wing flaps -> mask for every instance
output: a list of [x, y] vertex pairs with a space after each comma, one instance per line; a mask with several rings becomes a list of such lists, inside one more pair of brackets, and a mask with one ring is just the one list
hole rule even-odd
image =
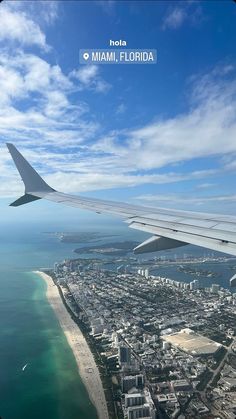
[[195, 234], [186, 233], [153, 226], [136, 222], [132, 222], [129, 227], [160, 236], [165, 237], [187, 243], [211, 249], [217, 251], [230, 254], [236, 256], [236, 242], [229, 242], [210, 238], [206, 236], [202, 236]]
[[192, 225], [188, 224], [185, 224], [185, 219], [181, 222], [175, 223], [171, 223], [167, 222], [157, 221], [153, 219], [149, 219], [144, 217], [133, 217], [132, 222], [136, 222], [153, 227], [162, 228], [182, 233], [186, 233], [204, 237], [208, 237], [214, 239], [236, 243], [236, 233], [229, 230], [231, 226], [227, 226], [228, 231], [224, 230], [220, 230], [215, 227], [207, 228], [199, 227], [197, 219], [194, 224], [192, 220]]
[[133, 249], [135, 254], [139, 254], [164, 250], [170, 249], [187, 245], [189, 243], [179, 241], [177, 240], [171, 239], [164, 237], [152, 236], [152, 237], [146, 240], [142, 243]]

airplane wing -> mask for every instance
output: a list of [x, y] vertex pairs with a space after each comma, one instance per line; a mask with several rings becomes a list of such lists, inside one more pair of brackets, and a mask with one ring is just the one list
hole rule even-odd
[[190, 244], [196, 245], [236, 256], [236, 217], [234, 216], [166, 209], [159, 207], [153, 208], [91, 198], [87, 198], [63, 193], [57, 191], [49, 186], [32, 167], [16, 148], [13, 144], [7, 144], [8, 149], [21, 176], [25, 186], [25, 194], [20, 198], [11, 204], [11, 206], [18, 206], [41, 198], [51, 201], [78, 208], [90, 210], [95, 212], [108, 214], [120, 217], [132, 228], [153, 234], [150, 238], [142, 243], [134, 249], [134, 253], [141, 253], [150, 252], [168, 249]]

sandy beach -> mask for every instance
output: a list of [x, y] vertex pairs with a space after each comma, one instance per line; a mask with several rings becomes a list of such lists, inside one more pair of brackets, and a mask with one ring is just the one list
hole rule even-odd
[[69, 344], [74, 354], [78, 367], [80, 376], [89, 394], [89, 396], [97, 411], [99, 419], [109, 419], [106, 401], [100, 375], [92, 354], [86, 341], [82, 333], [76, 323], [72, 319], [66, 309], [62, 301], [57, 287], [50, 276], [40, 271], [34, 271], [47, 283], [47, 298], [55, 313], [63, 330]]

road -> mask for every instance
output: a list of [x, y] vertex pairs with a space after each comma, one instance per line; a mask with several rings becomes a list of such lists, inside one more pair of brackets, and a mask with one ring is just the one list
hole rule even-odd
[[227, 350], [221, 361], [218, 366], [215, 370], [210, 369], [213, 373], [213, 375], [212, 377], [208, 383], [205, 390], [204, 391], [200, 391], [198, 392], [200, 396], [202, 401], [210, 410], [211, 412], [211, 404], [209, 404], [209, 400], [208, 400], [206, 395], [207, 391], [209, 391], [213, 381], [216, 376], [220, 373], [224, 366], [225, 362], [227, 358], [230, 353], [234, 353], [232, 349], [232, 347], [234, 347], [236, 343], [236, 338], [234, 338], [229, 347], [225, 347]]

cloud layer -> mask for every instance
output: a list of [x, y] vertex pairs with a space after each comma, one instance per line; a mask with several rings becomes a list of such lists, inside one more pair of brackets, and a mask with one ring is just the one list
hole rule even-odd
[[46, 39], [45, 35], [41, 30], [38, 24], [31, 20], [27, 16], [23, 11], [15, 10], [11, 7], [7, 4], [8, 5], [2, 5], [0, 11], [0, 41], [13, 41], [22, 45], [36, 45], [45, 50], [48, 50], [49, 47], [46, 43]]

